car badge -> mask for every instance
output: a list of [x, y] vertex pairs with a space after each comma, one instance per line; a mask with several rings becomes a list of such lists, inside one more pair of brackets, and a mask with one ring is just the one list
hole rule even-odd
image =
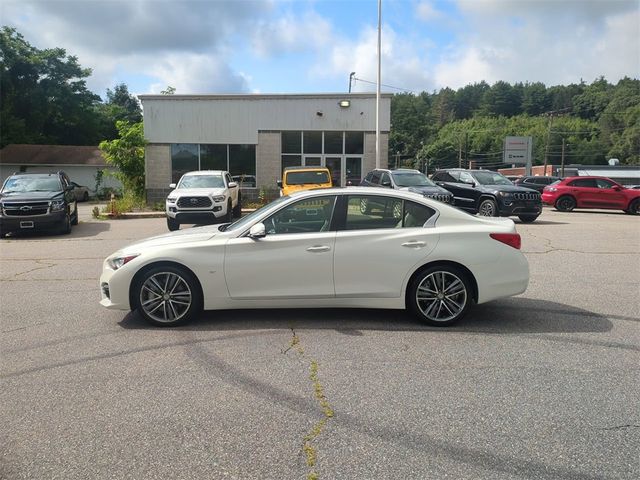
[[197, 199], [195, 198], [191, 198], [190, 201], [190, 203], [194, 205], [197, 204]]
[[20, 207], [20, 210], [25, 212], [33, 210], [32, 209], [32, 207], [27, 205]]

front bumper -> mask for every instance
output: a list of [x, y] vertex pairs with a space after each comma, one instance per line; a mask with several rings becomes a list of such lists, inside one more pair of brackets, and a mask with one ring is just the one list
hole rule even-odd
[[557, 200], [557, 194], [549, 193], [542, 193], [541, 199], [542, 198], [542, 203], [549, 205], [554, 205], [556, 200]]
[[0, 231], [4, 233], [22, 231], [31, 231], [52, 230], [60, 228], [65, 223], [66, 213], [63, 209], [62, 211], [49, 213], [41, 215], [28, 215], [22, 216], [4, 215], [0, 216]]
[[542, 213], [542, 201], [526, 201], [516, 200], [512, 201], [501, 199], [498, 206], [500, 216], [534, 215], [538, 215]]
[[227, 203], [216, 203], [212, 207], [205, 209], [182, 209], [173, 204], [166, 203], [166, 216], [183, 224], [204, 224], [215, 223], [216, 220], [222, 218], [227, 215]]

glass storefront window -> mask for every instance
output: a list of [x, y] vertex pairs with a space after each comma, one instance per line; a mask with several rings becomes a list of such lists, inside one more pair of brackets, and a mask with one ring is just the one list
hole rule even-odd
[[322, 132], [318, 131], [303, 131], [304, 139], [303, 145], [304, 147], [304, 153], [317, 154], [322, 154]]
[[256, 166], [255, 145], [249, 144], [244, 144], [240, 145], [229, 145], [229, 171], [232, 176], [248, 175], [255, 176], [256, 174]]
[[171, 182], [176, 184], [182, 175], [190, 171], [198, 170], [199, 166], [199, 157], [198, 144], [171, 144], [172, 177]]
[[363, 132], [345, 132], [345, 153], [353, 155], [354, 154], [363, 154], [364, 136]]
[[227, 170], [227, 144], [204, 144], [200, 146], [200, 170]]
[[302, 146], [301, 142], [302, 136], [302, 131], [283, 131], [281, 133], [282, 153], [302, 153]]
[[343, 154], [343, 132], [336, 132], [328, 131], [324, 133], [324, 153], [331, 154]]
[[281, 175], [282, 177], [282, 173], [286, 167], [297, 166], [301, 166], [302, 162], [302, 158], [301, 155], [282, 155], [281, 171]]

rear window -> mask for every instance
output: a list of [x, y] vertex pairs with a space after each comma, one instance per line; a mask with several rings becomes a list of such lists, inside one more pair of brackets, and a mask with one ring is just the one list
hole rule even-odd
[[291, 185], [318, 184], [324, 184], [330, 182], [328, 173], [323, 171], [303, 171], [299, 172], [288, 172], [286, 175], [286, 184]]

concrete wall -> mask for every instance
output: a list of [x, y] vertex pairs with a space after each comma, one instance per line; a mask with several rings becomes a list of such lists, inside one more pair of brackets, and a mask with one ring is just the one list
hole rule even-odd
[[277, 189], [276, 181], [280, 179], [281, 175], [281, 132], [258, 132], [258, 144], [256, 148], [256, 177], [258, 188], [263, 187]]
[[170, 191], [169, 185], [171, 182], [171, 145], [162, 143], [164, 144], [148, 144], [145, 149], [145, 187], [147, 196], [148, 203], [163, 202]]
[[[375, 132], [365, 132], [364, 145], [364, 153], [362, 171], [363, 178], [370, 171], [376, 168], [376, 136]], [[381, 132], [381, 137], [380, 168], [388, 168], [388, 140], [389, 134]]]

